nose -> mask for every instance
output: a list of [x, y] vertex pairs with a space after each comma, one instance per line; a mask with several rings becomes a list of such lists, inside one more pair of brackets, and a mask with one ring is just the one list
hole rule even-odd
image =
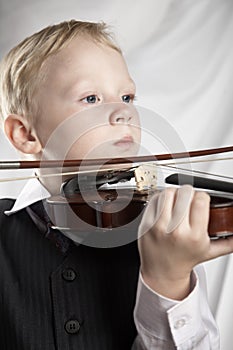
[[122, 105], [118, 105], [110, 115], [110, 116], [109, 120], [111, 125], [120, 124], [129, 124], [134, 118], [134, 112], [130, 105], [126, 105], [125, 103], [122, 103]]

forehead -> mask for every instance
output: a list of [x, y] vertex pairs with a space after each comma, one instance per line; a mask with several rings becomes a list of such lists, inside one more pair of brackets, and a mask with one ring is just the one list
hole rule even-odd
[[46, 77], [50, 79], [64, 80], [80, 78], [84, 78], [93, 76], [101, 78], [108, 77], [108, 75], [115, 76], [115, 78], [125, 79], [131, 80], [125, 61], [121, 53], [107, 45], [95, 42], [90, 39], [83, 37], [75, 37], [68, 45], [64, 47], [56, 54], [48, 58], [45, 63]]

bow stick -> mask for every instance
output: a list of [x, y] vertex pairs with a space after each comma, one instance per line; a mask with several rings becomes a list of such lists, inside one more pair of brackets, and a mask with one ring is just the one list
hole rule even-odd
[[141, 156], [137, 156], [126, 158], [115, 158], [111, 159], [105, 158], [94, 159], [76, 160], [48, 160], [10, 161], [0, 161], [0, 170], [23, 169], [42, 168], [65, 167], [95, 166], [100, 165], [107, 164], [112, 165], [116, 164], [137, 163], [156, 161], [172, 160], [173, 159], [198, 157], [217, 154], [229, 152], [233, 152], [233, 146], [219, 148], [207, 149], [196, 151], [184, 152], [172, 153], [153, 155]]

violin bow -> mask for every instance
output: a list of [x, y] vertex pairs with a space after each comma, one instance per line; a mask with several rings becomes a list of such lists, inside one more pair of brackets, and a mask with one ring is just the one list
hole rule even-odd
[[170, 153], [154, 155], [138, 156], [131, 157], [125, 158], [115, 158], [111, 159], [105, 158], [94, 159], [76, 160], [75, 159], [69, 160], [46, 160], [10, 161], [0, 161], [0, 170], [23, 169], [44, 168], [67, 167], [78, 167], [83, 166], [87, 167], [101, 165], [105, 164], [111, 165], [131, 163], [135, 163], [152, 162], [178, 159], [185, 158], [201, 157], [203, 156], [214, 155], [233, 151], [233, 146], [227, 146], [229, 147], [214, 148], [195, 151], [186, 152]]

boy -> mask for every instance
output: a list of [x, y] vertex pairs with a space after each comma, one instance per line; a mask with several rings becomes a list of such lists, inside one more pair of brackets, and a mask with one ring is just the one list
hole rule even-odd
[[[75, 244], [60, 231], [52, 229], [42, 203], [44, 199], [59, 192], [59, 187], [54, 178], [45, 178], [38, 172], [40, 182], [36, 179], [28, 183], [15, 203], [9, 199], [1, 200], [0, 234], [1, 290], [1, 323], [0, 340], [4, 349], [83, 349], [88, 350], [151, 349], [219, 349], [215, 324], [206, 302], [204, 274], [201, 265], [192, 273], [194, 266], [203, 261], [231, 252], [233, 248], [232, 239], [210, 243], [207, 231], [209, 199], [206, 194], [193, 191], [191, 187], [185, 186], [178, 190], [168, 189], [149, 202], [139, 229], [138, 249], [136, 242], [110, 249], [102, 249]], [[50, 145], [49, 140], [62, 123], [69, 123], [69, 116], [78, 114], [76, 120], [77, 138], [67, 152], [67, 158], [101, 157], [107, 150], [110, 157], [134, 154], [140, 141], [140, 131], [138, 117], [132, 105], [135, 94], [135, 86], [129, 74], [121, 52], [109, 35], [105, 25], [72, 20], [46, 28], [26, 39], [11, 51], [2, 63], [0, 105], [6, 136], [21, 154], [30, 155], [32, 159], [58, 159], [69, 135], [59, 135], [56, 145]], [[96, 120], [94, 110], [89, 107], [110, 105], [110, 111], [100, 116], [100, 120]], [[94, 117], [84, 117], [92, 110]], [[73, 126], [68, 126], [68, 131], [74, 134]]]

